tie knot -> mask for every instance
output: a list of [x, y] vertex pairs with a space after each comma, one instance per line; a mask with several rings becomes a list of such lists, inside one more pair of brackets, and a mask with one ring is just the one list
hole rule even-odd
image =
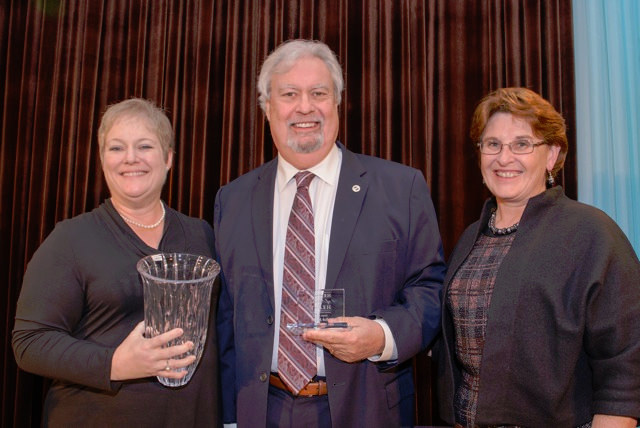
[[299, 171], [295, 176], [296, 181], [297, 185], [298, 188], [303, 187], [309, 188], [310, 182], [311, 182], [315, 176], [312, 172], [308, 171]]

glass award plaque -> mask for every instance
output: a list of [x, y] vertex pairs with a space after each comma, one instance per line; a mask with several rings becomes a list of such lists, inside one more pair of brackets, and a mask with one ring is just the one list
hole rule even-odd
[[307, 329], [320, 329], [333, 328], [350, 329], [348, 323], [344, 322], [328, 322], [331, 319], [345, 316], [345, 289], [322, 289], [315, 292], [314, 300], [309, 306], [314, 308], [315, 321], [311, 323], [298, 322], [288, 323], [287, 328], [294, 334], [301, 334]]

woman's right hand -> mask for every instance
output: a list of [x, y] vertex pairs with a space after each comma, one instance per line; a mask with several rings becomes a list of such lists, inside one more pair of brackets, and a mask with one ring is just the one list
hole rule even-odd
[[111, 380], [117, 381], [157, 376], [175, 379], [179, 379], [188, 374], [186, 370], [175, 371], [177, 369], [184, 368], [195, 361], [196, 357], [192, 355], [179, 359], [173, 359], [193, 349], [194, 345], [190, 340], [180, 345], [167, 347], [166, 345], [183, 334], [182, 329], [177, 328], [151, 338], [144, 338], [144, 322], [140, 322], [116, 349], [113, 355], [111, 369]]

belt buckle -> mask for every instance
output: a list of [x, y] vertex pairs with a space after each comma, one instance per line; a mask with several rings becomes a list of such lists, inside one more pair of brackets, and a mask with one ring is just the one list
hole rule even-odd
[[314, 382], [310, 382], [302, 389], [310, 395], [312, 395], [316, 396], [320, 395], [320, 383], [321, 382], [318, 381]]

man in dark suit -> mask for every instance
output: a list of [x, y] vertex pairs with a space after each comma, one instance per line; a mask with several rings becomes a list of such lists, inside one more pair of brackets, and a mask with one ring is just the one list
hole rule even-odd
[[[277, 426], [391, 427], [413, 425], [414, 390], [411, 358], [429, 345], [439, 329], [442, 282], [445, 268], [435, 211], [423, 175], [417, 170], [385, 160], [352, 153], [336, 140], [343, 79], [341, 67], [332, 51], [321, 42], [298, 40], [284, 43], [265, 60], [258, 83], [261, 106], [269, 122], [278, 157], [221, 188], [216, 197], [215, 211], [216, 255], [222, 267], [222, 286], [218, 316], [224, 424], [237, 423], [240, 427]], [[293, 256], [311, 266], [306, 272], [314, 289], [345, 289], [345, 317], [333, 321], [347, 323], [347, 328], [308, 329], [303, 335], [290, 339], [284, 324], [291, 320], [291, 294], [289, 280], [300, 275], [288, 265], [292, 252], [289, 235], [300, 190], [297, 175], [301, 170], [313, 173], [307, 188], [307, 206], [311, 235], [306, 254]], [[298, 365], [292, 361], [310, 347], [312, 353], [310, 373], [304, 364]]]

